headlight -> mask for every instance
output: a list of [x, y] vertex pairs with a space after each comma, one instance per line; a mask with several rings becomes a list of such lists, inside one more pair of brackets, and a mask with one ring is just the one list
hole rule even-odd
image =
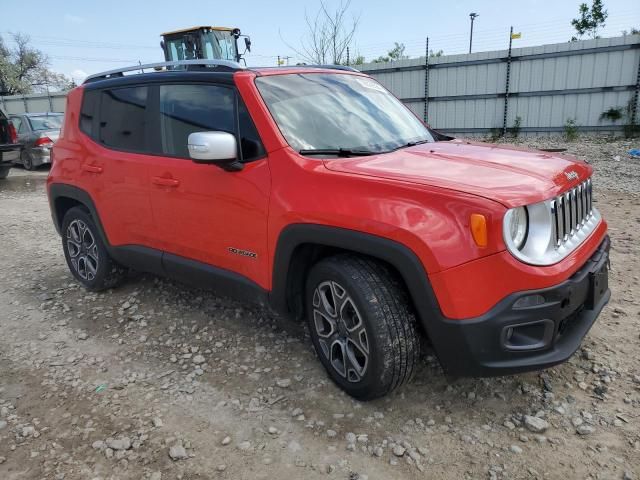
[[518, 250], [522, 250], [527, 239], [529, 226], [528, 213], [526, 207], [518, 207], [507, 211], [505, 218], [505, 236], [508, 236], [511, 241], [513, 246]]
[[581, 245], [601, 222], [600, 213], [592, 206], [591, 189], [591, 178], [566, 192], [548, 200], [507, 210], [503, 219], [503, 238], [508, 251], [519, 260], [530, 265], [551, 265], [560, 261]]

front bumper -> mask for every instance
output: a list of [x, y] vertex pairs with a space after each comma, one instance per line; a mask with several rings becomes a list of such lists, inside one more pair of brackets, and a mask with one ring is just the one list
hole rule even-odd
[[436, 349], [441, 363], [446, 372], [455, 376], [494, 376], [546, 368], [566, 361], [579, 347], [583, 339], [608, 301], [611, 295], [608, 285], [608, 273], [610, 241], [608, 235], [586, 263], [566, 281], [552, 287], [515, 293], [507, 297], [482, 316], [467, 320], [440, 319], [435, 326], [437, 341]]

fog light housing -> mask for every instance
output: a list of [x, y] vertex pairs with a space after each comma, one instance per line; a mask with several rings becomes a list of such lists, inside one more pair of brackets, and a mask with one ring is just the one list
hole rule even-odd
[[545, 303], [545, 297], [539, 294], [535, 294], [533, 295], [529, 295], [519, 298], [513, 305], [513, 309], [523, 309], [537, 306], [541, 305]]
[[555, 324], [551, 319], [544, 319], [531, 322], [506, 326], [503, 328], [501, 342], [503, 347], [508, 350], [518, 351], [542, 349], [549, 346], [553, 337]]

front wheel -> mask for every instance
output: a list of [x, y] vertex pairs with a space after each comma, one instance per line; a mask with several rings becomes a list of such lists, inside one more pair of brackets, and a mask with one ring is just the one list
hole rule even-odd
[[307, 281], [307, 315], [312, 341], [320, 359], [333, 381], [347, 393], [360, 400], [369, 400], [386, 395], [409, 380], [419, 360], [420, 345], [415, 316], [412, 311], [407, 293], [398, 279], [388, 267], [374, 260], [349, 254], [341, 254], [321, 260], [312, 268]]
[[10, 172], [11, 167], [9, 166], [7, 167], [0, 167], [0, 180], [5, 179], [7, 178]]
[[78, 281], [86, 288], [91, 291], [100, 291], [117, 286], [124, 278], [126, 274], [126, 269], [118, 264], [111, 258], [92, 218], [86, 210], [80, 207], [73, 207], [65, 214], [62, 226], [62, 242], [66, 261], [71, 272]]

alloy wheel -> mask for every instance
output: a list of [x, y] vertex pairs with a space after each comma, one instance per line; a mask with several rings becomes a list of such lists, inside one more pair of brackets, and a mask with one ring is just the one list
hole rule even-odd
[[325, 281], [318, 285], [313, 294], [313, 322], [322, 353], [337, 373], [351, 382], [359, 382], [365, 374], [369, 363], [369, 341], [363, 320], [353, 300], [346, 290], [335, 281]]
[[94, 234], [82, 220], [76, 219], [69, 224], [66, 234], [66, 243], [69, 256], [72, 266], [80, 277], [85, 280], [92, 281], [96, 276], [99, 264], [98, 248], [95, 239]]

